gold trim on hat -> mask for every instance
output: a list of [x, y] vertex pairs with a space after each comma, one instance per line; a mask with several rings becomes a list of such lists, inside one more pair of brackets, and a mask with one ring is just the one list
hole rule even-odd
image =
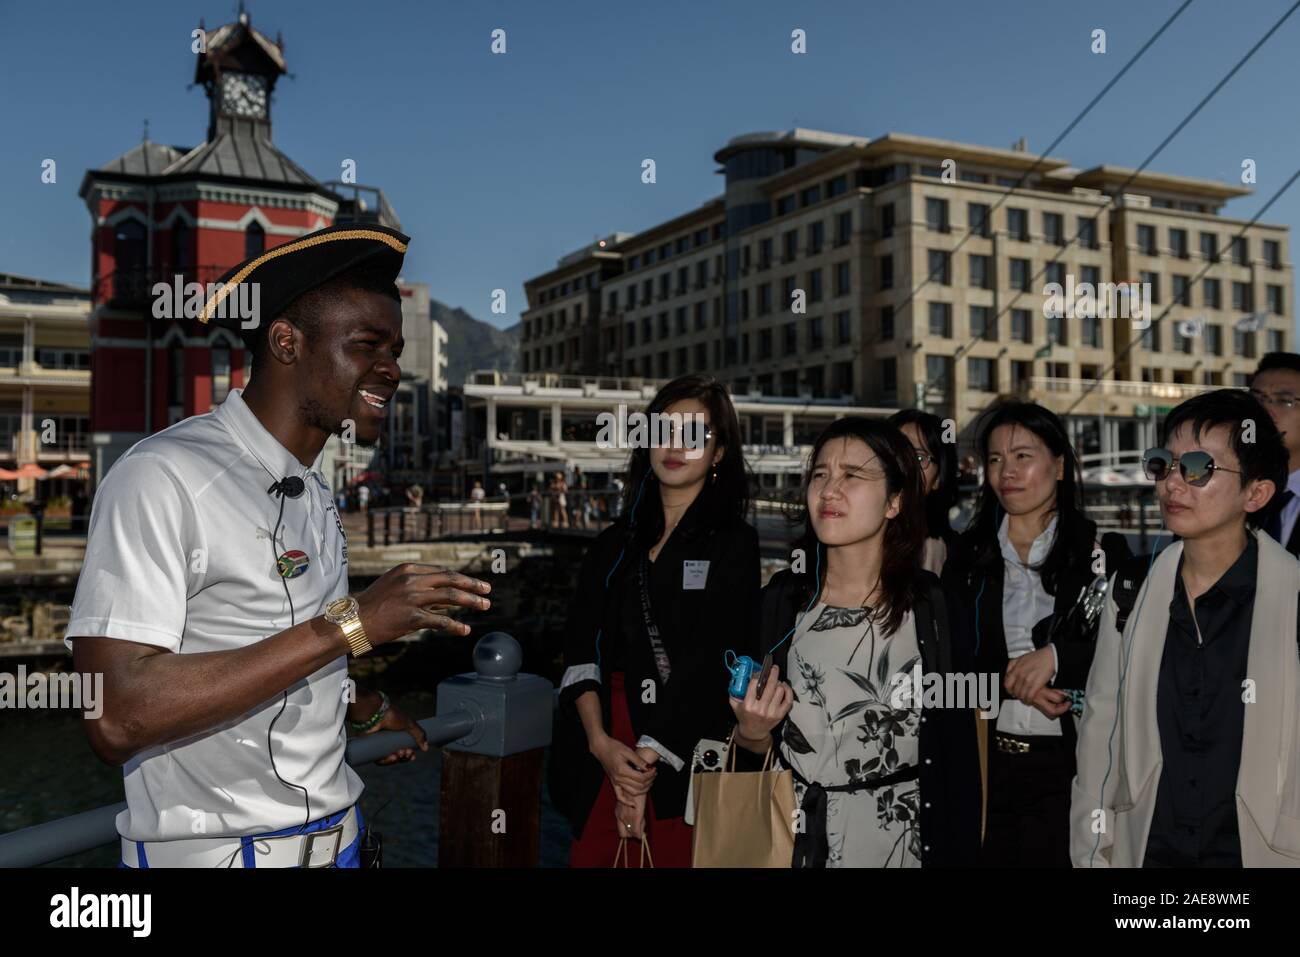
[[381, 241], [403, 255], [408, 246], [386, 233], [367, 229], [354, 229], [306, 238], [283, 244], [261, 255], [242, 268], [207, 301], [198, 317], [201, 322], [207, 323], [216, 307], [228, 296], [233, 289], [261, 265], [274, 258], [324, 243], [338, 240], [369, 239]]

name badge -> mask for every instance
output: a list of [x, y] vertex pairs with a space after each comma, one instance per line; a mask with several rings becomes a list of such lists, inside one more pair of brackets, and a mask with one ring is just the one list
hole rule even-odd
[[705, 590], [710, 561], [691, 561], [683, 561], [683, 590]]

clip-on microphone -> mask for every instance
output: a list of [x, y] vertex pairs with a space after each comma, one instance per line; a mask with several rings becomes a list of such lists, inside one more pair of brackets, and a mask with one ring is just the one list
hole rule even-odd
[[305, 484], [302, 478], [295, 476], [290, 476], [273, 483], [268, 489], [268, 494], [278, 494], [282, 497], [296, 498], [302, 494], [305, 488]]

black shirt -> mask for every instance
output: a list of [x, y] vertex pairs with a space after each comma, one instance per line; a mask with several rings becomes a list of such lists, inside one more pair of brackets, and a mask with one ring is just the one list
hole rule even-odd
[[1218, 582], [1196, 600], [1194, 621], [1178, 564], [1165, 646], [1158, 676], [1157, 717], [1163, 764], [1144, 864], [1148, 866], [1195, 867], [1242, 867], [1235, 797], [1245, 716], [1243, 696], [1255, 599], [1258, 544], [1249, 534], [1246, 548]]

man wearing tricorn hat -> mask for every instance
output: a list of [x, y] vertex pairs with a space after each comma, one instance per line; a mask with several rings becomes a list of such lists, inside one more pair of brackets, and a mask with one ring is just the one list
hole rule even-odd
[[[357, 804], [363, 785], [344, 760], [345, 720], [357, 731], [407, 730], [421, 750], [429, 749], [423, 732], [379, 694], [352, 690], [346, 658], [423, 627], [467, 635], [469, 628], [447, 616], [453, 607], [487, 608], [489, 584], [431, 566], [406, 564], [389, 571], [355, 599], [348, 596], [346, 538], [328, 487], [316, 466], [328, 436], [350, 430], [360, 445], [374, 445], [400, 377], [401, 309], [395, 284], [409, 238], [380, 225], [326, 228], [273, 248], [231, 269], [208, 296], [199, 319], [239, 331], [253, 356], [251, 381], [211, 412], [184, 420], [136, 444], [109, 470], [94, 499], [85, 559], [66, 631], [77, 671], [104, 674], [104, 715], [84, 723], [97, 756], [124, 769], [127, 809], [117, 817], [125, 867], [358, 867], [363, 824]], [[233, 296], [260, 305], [260, 315], [245, 318], [222, 303]], [[407, 746], [380, 763], [414, 759], [414, 748]]]

